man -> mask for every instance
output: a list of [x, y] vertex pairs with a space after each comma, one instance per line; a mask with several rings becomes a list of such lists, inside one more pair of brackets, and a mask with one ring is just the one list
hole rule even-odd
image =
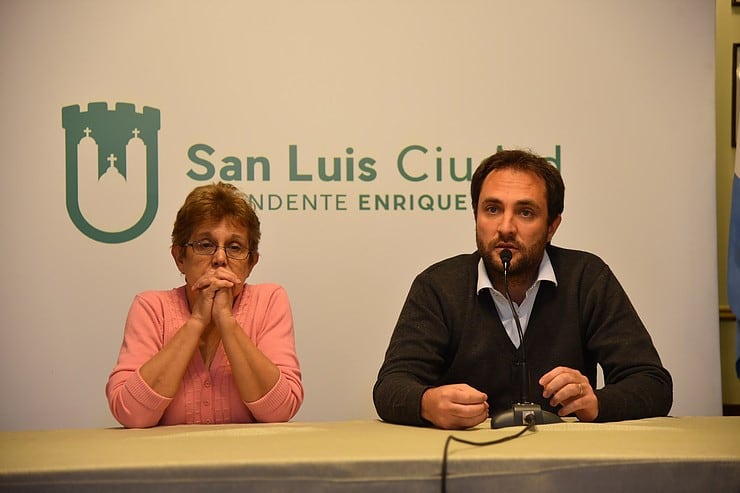
[[[507, 273], [509, 293], [521, 321], [526, 359], [533, 379], [539, 384], [529, 397], [544, 410], [564, 416], [573, 415], [582, 421], [613, 421], [666, 415], [672, 406], [672, 378], [662, 363], [647, 331], [614, 274], [604, 262], [590, 253], [556, 247], [549, 244], [561, 222], [564, 200], [564, 185], [558, 170], [541, 157], [519, 150], [503, 150], [484, 160], [471, 179], [471, 197], [476, 226], [477, 252], [446, 259], [429, 267], [415, 278], [392, 336], [372, 394], [379, 417], [393, 423], [459, 429], [475, 426], [494, 414], [511, 409], [519, 397], [516, 364], [520, 356], [518, 331], [505, 295], [503, 265], [499, 254], [507, 248], [513, 254]], [[603, 369], [605, 386], [597, 390], [597, 364]]]

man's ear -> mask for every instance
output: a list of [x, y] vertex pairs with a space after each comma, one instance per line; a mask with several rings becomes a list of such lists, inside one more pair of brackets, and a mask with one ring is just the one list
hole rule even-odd
[[548, 226], [547, 242], [549, 243], [552, 239], [560, 224], [562, 220], [562, 215], [559, 214]]

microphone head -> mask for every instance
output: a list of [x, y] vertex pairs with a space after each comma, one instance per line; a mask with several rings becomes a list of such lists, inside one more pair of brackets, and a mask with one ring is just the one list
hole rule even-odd
[[512, 253], [509, 249], [503, 249], [500, 253], [500, 258], [504, 267], [508, 267], [512, 259], [513, 254]]

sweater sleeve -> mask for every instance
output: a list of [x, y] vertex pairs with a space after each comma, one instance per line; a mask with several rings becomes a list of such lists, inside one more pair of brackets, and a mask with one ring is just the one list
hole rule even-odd
[[257, 321], [257, 333], [252, 337], [257, 348], [279, 368], [280, 375], [275, 385], [259, 400], [244, 403], [258, 422], [281, 422], [290, 420], [298, 411], [303, 401], [304, 393], [300, 368], [295, 347], [294, 326], [292, 312], [287, 294], [282, 287], [275, 285], [265, 285], [266, 289], [258, 291], [254, 313], [264, 318]]
[[667, 415], [672, 405], [672, 379], [669, 373], [663, 366], [649, 334], [625, 292], [608, 266], [604, 264], [585, 295], [584, 324], [586, 328], [586, 350], [595, 356], [604, 373], [604, 387], [595, 391], [599, 401], [597, 421], [605, 422]]
[[440, 297], [423, 272], [413, 282], [396, 324], [373, 390], [373, 397], [376, 410], [380, 418], [391, 423], [421, 426], [430, 426], [428, 422], [421, 417], [421, 399], [424, 392], [429, 388], [437, 384], [444, 370], [449, 341], [449, 330], [445, 322]]
[[164, 343], [163, 326], [163, 310], [150, 299], [141, 294], [135, 297], [129, 310], [124, 330], [124, 338], [117, 362], [109, 377], [106, 387], [106, 394], [111, 412], [118, 422], [127, 427], [149, 427], [156, 426], [172, 399], [156, 393], [140, 376], [139, 369], [142, 365], [162, 349]]

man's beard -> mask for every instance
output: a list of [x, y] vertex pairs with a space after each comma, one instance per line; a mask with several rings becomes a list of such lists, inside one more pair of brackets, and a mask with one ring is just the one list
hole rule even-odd
[[547, 238], [543, 235], [542, 239], [527, 249], [517, 242], [511, 241], [503, 241], [499, 239], [494, 240], [485, 245], [480, 238], [476, 235], [476, 241], [478, 249], [489, 277], [493, 283], [494, 276], [503, 276], [503, 265], [500, 259], [500, 254], [496, 250], [498, 244], [503, 243], [511, 244], [518, 255], [512, 259], [508, 269], [508, 277], [510, 282], [525, 282], [532, 283], [536, 279], [540, 264], [542, 260], [547, 242]]

